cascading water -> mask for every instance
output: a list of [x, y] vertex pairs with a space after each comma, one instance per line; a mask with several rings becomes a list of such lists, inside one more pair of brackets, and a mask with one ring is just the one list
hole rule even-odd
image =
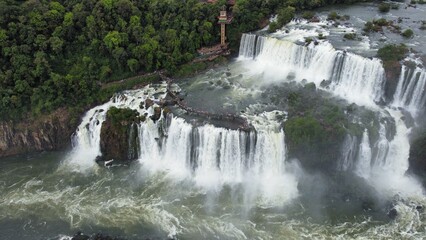
[[[286, 77], [300, 81], [303, 79], [313, 82], [319, 87], [324, 80], [329, 81], [328, 88], [336, 95], [361, 105], [375, 106], [374, 102], [382, 101], [384, 80], [384, 70], [380, 60], [376, 59], [369, 59], [350, 53], [335, 50], [331, 44], [326, 42], [304, 46], [291, 42], [268, 37], [257, 36], [253, 34], [244, 34], [241, 41], [240, 56], [243, 60], [247, 56], [253, 56], [256, 61], [252, 64], [248, 63], [249, 67], [252, 71], [266, 75], [267, 78], [280, 80]], [[255, 57], [253, 54], [254, 49], [258, 49]]]
[[[295, 178], [285, 171], [286, 153], [283, 130], [276, 129], [268, 131], [260, 129], [256, 132], [247, 132], [220, 128], [209, 125], [194, 127], [180, 118], [173, 117], [166, 131], [162, 133], [159, 127], [152, 123], [144, 123], [139, 127], [141, 148], [140, 161], [144, 168], [154, 172], [164, 171], [170, 176], [176, 179], [182, 179], [189, 178], [194, 180], [196, 185], [209, 191], [220, 191], [223, 184], [231, 186], [242, 184], [252, 189], [256, 188], [261, 193], [257, 200], [265, 204], [281, 205], [297, 196], [297, 183]], [[271, 181], [277, 182], [271, 186]], [[248, 180], [252, 184], [246, 184]], [[267, 188], [260, 186], [268, 186]]]
[[[353, 171], [370, 182], [377, 187], [393, 193], [407, 190], [411, 195], [413, 188], [421, 193], [421, 186], [414, 180], [403, 177], [408, 167], [408, 154], [409, 150], [408, 131], [398, 113], [391, 109], [382, 109], [375, 104], [383, 100], [385, 78], [384, 69], [380, 60], [365, 58], [351, 53], [335, 50], [329, 42], [323, 42], [302, 46], [292, 42], [269, 37], [258, 36], [257, 40], [253, 40], [253, 34], [246, 34], [242, 39], [240, 53], [240, 57], [251, 53], [253, 49], [259, 49], [252, 61], [242, 58], [241, 60], [246, 61], [249, 69], [255, 74], [263, 75], [263, 79], [289, 80], [301, 81], [305, 79], [346, 100], [384, 113], [389, 112], [396, 123], [396, 134], [393, 140], [387, 140], [386, 133], [391, 130], [381, 122], [379, 128], [370, 132], [365, 130], [359, 141], [355, 136], [348, 136], [343, 144], [342, 159], [338, 169]], [[423, 92], [425, 81], [424, 73], [417, 69], [408, 76], [401, 76], [393, 105], [418, 108], [425, 100]], [[402, 184], [391, 186], [381, 180], [390, 178]], [[377, 134], [378, 138], [374, 142], [370, 142], [369, 134]], [[414, 187], [407, 189], [408, 181]], [[250, 43], [256, 45], [249, 47]]]
[[365, 130], [362, 138], [359, 150], [359, 153], [355, 170], [357, 174], [365, 178], [369, 177], [371, 170], [371, 162], [372, 154], [370, 146], [370, 142], [367, 129]]
[[399, 107], [403, 107], [415, 113], [419, 110], [423, 109], [426, 105], [426, 70], [419, 67], [417, 67], [414, 69], [410, 69], [403, 65], [401, 70], [401, 74], [396, 91], [394, 95], [393, 105]]
[[[253, 117], [253, 124], [257, 130], [247, 132], [216, 127], [212, 125], [194, 127], [181, 118], [175, 117], [154, 122], [148, 118], [137, 126], [140, 141], [139, 146], [139, 160], [145, 170], [153, 173], [158, 172], [164, 172], [170, 177], [176, 180], [192, 179], [196, 185], [209, 191], [220, 191], [223, 185], [244, 185], [246, 190], [257, 192], [245, 202], [259, 201], [266, 205], [282, 205], [297, 196], [297, 182], [295, 177], [285, 171], [286, 151], [284, 133], [280, 125], [274, 118], [278, 112], [273, 114], [264, 113], [263, 117]], [[146, 109], [141, 106], [148, 97], [157, 102], [164, 98], [165, 84], [153, 88], [149, 86], [137, 91], [129, 91], [115, 96], [108, 102], [87, 112], [74, 137], [75, 146], [71, 158], [71, 163], [84, 169], [93, 166], [95, 158], [100, 155], [100, 133], [102, 124], [106, 117], [106, 113], [111, 106], [120, 108], [125, 107], [138, 110], [142, 114], [152, 114], [152, 108]]]
[[[373, 239], [378, 237], [389, 239], [423, 239], [426, 214], [422, 210], [426, 204], [422, 189], [406, 172], [409, 149], [408, 134], [410, 130], [405, 125], [400, 112], [394, 108], [378, 107], [373, 103], [381, 98], [381, 69], [380, 62], [335, 50], [327, 43], [305, 47], [264, 37], [255, 38], [250, 35], [251, 40], [241, 51], [252, 51], [245, 56], [252, 59], [230, 64], [227, 72], [216, 71], [221, 79], [236, 77], [231, 81], [234, 85], [229, 89], [200, 90], [200, 95], [208, 91], [216, 98], [223, 97], [228, 104], [241, 103], [249, 92], [254, 100], [238, 110], [256, 130], [248, 132], [217, 127], [208, 123], [207, 119], [168, 117], [155, 122], [150, 119], [131, 128], [138, 138], [140, 148], [138, 152], [139, 162], [128, 167], [106, 168], [93, 168], [94, 160], [100, 153], [99, 146], [101, 126], [110, 107], [127, 107], [138, 110], [142, 114], [153, 115], [153, 107], [146, 109], [143, 103], [149, 98], [156, 104], [165, 96], [165, 84], [152, 85], [137, 91], [128, 91], [118, 94], [110, 101], [87, 112], [74, 137], [74, 149], [66, 163], [56, 170], [57, 159], [25, 159], [21, 166], [14, 158], [4, 163], [0, 177], [0, 189], [2, 193], [0, 204], [0, 229], [16, 233], [15, 229], [10, 230], [10, 219], [24, 232], [26, 239], [35, 239], [29, 235], [39, 228], [41, 239], [47, 238], [46, 231], [70, 235], [81, 229], [87, 232], [105, 228], [116, 235], [126, 235], [141, 238], [218, 239], [340, 239]], [[268, 98], [281, 97], [253, 84], [248, 92], [243, 81], [268, 82], [269, 74], [274, 78], [300, 81], [304, 77], [318, 85], [324, 80], [331, 80], [321, 88], [351, 101], [369, 106], [368, 117], [364, 118], [364, 107], [355, 108], [353, 121], [361, 128], [354, 127], [346, 137], [341, 151], [332, 157], [343, 156], [338, 168], [343, 172], [324, 177], [328, 172], [311, 173], [302, 169], [297, 162], [287, 156], [286, 137], [282, 127], [291, 116], [282, 109], [278, 111]], [[398, 215], [392, 222], [386, 219], [387, 206], [376, 204], [372, 210], [364, 209], [364, 196], [367, 202], [375, 193], [367, 193], [372, 189], [387, 202], [398, 197], [393, 205]], [[253, 78], [234, 66], [240, 67], [242, 62], [260, 77]], [[281, 72], [279, 68], [268, 68], [269, 62], [278, 65], [280, 59], [287, 64]], [[345, 187], [348, 180], [356, 182], [354, 189]], [[237, 86], [239, 93], [238, 97], [229, 97]], [[208, 83], [215, 76], [203, 76]], [[292, 56], [280, 56], [280, 50]], [[256, 93], [269, 93], [257, 98]], [[301, 85], [282, 84], [295, 88]], [[276, 72], [269, 73], [264, 69], [271, 69]], [[187, 99], [192, 93], [190, 87], [188, 92]], [[333, 182], [335, 177], [343, 182]], [[215, 98], [214, 104], [221, 106]], [[360, 177], [354, 178], [352, 172]], [[346, 188], [341, 191], [335, 188]]]
[[[350, 53], [344, 53], [343, 57], [339, 56], [336, 60], [333, 70], [333, 75], [331, 79], [331, 84], [330, 88], [333, 93], [351, 102], [354, 102], [363, 105], [370, 105], [375, 102], [379, 102], [382, 101], [384, 81], [384, 70], [380, 60], [376, 59], [369, 59]], [[342, 55], [342, 53], [338, 54]]]
[[239, 49], [240, 54], [239, 57], [242, 58], [246, 58], [253, 59], [256, 55], [256, 42], [257, 36], [253, 34], [245, 34], [242, 36], [242, 40], [240, 46], [240, 51]]
[[166, 84], [165, 83], [157, 85], [148, 86], [141, 90], [131, 91], [127, 91], [116, 95], [108, 102], [100, 106], [98, 106], [90, 110], [84, 115], [81, 123], [72, 138], [73, 150], [69, 157], [69, 161], [64, 162], [73, 168], [84, 169], [88, 169], [94, 165], [94, 159], [101, 154], [100, 149], [100, 136], [102, 124], [106, 118], [106, 114], [109, 108], [114, 107], [122, 108], [126, 107], [137, 110], [139, 113], [143, 114], [152, 115], [153, 111], [153, 108], [146, 109], [140, 106], [147, 98], [149, 98], [156, 102], [165, 97], [166, 91]]

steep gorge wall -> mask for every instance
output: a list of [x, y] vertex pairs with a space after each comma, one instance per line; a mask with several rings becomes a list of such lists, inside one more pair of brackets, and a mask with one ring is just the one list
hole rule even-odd
[[26, 120], [18, 123], [10, 122], [0, 122], [0, 157], [2, 157], [40, 151], [47, 151], [64, 149], [71, 146], [71, 136], [75, 129], [77, 124], [71, 122], [70, 113], [64, 109], [59, 109], [53, 113], [34, 120]]

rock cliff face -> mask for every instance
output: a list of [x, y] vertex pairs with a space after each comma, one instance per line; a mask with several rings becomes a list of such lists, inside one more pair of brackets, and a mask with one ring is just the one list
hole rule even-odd
[[411, 146], [410, 150], [409, 163], [409, 170], [423, 178], [423, 181], [426, 186], [426, 133], [424, 133], [424, 134], [417, 138], [413, 140]]
[[18, 123], [8, 122], [0, 122], [0, 157], [2, 157], [40, 151], [65, 149], [71, 145], [71, 136], [76, 128], [76, 124], [70, 124], [70, 113], [64, 109], [59, 109], [53, 113], [35, 120], [26, 120]]
[[102, 160], [107, 161], [111, 160], [122, 161], [128, 161], [137, 159], [138, 146], [137, 141], [137, 126], [130, 122], [126, 122], [121, 125], [117, 125], [108, 120], [103, 123], [101, 130], [101, 140], [100, 144], [102, 155]]
[[100, 139], [101, 137], [100, 145], [102, 156], [96, 160], [99, 161], [107, 161], [111, 160], [120, 161], [129, 161], [137, 159], [138, 155], [138, 133], [136, 123], [144, 120], [144, 117], [140, 117], [137, 111], [126, 108], [124, 109], [119, 109], [112, 107], [107, 113], [107, 117], [105, 121], [102, 125]]
[[386, 62], [384, 65], [386, 77], [386, 79], [384, 91], [384, 95], [386, 102], [390, 102], [393, 100], [393, 96], [396, 90], [401, 72], [401, 64], [397, 61], [389, 61], [391, 62]]

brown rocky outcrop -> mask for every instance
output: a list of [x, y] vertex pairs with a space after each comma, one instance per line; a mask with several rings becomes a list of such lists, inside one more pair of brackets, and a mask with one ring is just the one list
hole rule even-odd
[[385, 98], [386, 102], [390, 102], [393, 100], [393, 96], [396, 90], [401, 72], [401, 65], [399, 61], [386, 61], [388, 62], [384, 62], [384, 66], [386, 78], [385, 88], [384, 93], [385, 91]]
[[29, 153], [32, 152], [58, 150], [65, 149], [71, 145], [71, 136], [77, 126], [77, 123], [71, 123], [70, 119], [71, 119], [69, 112], [64, 109], [58, 109], [58, 110], [48, 115], [35, 119], [30, 119], [22, 121], [18, 123], [12, 122], [0, 122], [0, 157]]
[[137, 159], [138, 147], [138, 132], [136, 123], [144, 120], [144, 116], [140, 117], [137, 111], [126, 108], [120, 109], [112, 107], [107, 113], [107, 117], [101, 127], [100, 145], [102, 157], [97, 159], [97, 161], [107, 161], [111, 160], [118, 161], [129, 161]]
[[[129, 122], [124, 122], [117, 125], [108, 120], [103, 123], [101, 130], [101, 140], [100, 144], [102, 155], [102, 160], [107, 161], [111, 160], [120, 161], [126, 161], [135, 160], [137, 157], [137, 150], [136, 148], [137, 144], [131, 144], [132, 142], [129, 138], [133, 137], [133, 143], [135, 143], [137, 138], [136, 134], [137, 132], [136, 126]], [[132, 134], [132, 127], [135, 134]]]

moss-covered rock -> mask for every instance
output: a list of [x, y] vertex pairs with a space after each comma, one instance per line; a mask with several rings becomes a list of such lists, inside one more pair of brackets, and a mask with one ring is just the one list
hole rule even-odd
[[391, 8], [391, 5], [388, 3], [382, 3], [380, 4], [379, 4], [378, 8], [380, 12], [385, 13], [389, 12]]
[[100, 138], [101, 138], [100, 144], [102, 156], [100, 160], [106, 161], [110, 160], [121, 161], [128, 161], [137, 159], [139, 150], [138, 151], [139, 143], [136, 124], [144, 120], [144, 116], [140, 117], [138, 111], [127, 108], [119, 108], [111, 107], [107, 113], [107, 117], [102, 126]]
[[335, 129], [329, 126], [319, 119], [310, 116], [297, 117], [290, 119], [285, 123], [284, 128], [286, 135], [286, 142], [288, 146], [289, 154], [291, 158], [297, 158], [305, 169], [313, 170], [328, 169], [333, 169], [339, 156], [340, 143], [343, 142], [344, 137], [344, 133], [343, 129]]
[[404, 30], [401, 34], [402, 36], [406, 38], [410, 38], [413, 37], [414, 33], [411, 29], [408, 29]]
[[381, 59], [383, 63], [386, 75], [385, 92], [385, 97], [387, 102], [391, 101], [395, 92], [401, 72], [401, 66], [400, 61], [404, 59], [408, 52], [408, 48], [403, 44], [397, 45], [391, 44], [383, 47], [378, 50], [377, 57]]

